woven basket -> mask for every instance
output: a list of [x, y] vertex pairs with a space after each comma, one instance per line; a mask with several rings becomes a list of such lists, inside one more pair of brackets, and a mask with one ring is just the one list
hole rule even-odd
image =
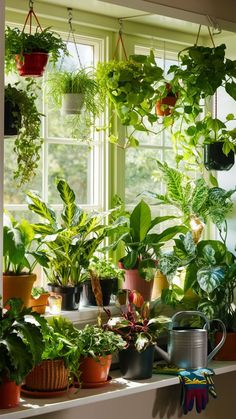
[[68, 384], [68, 371], [65, 366], [63, 360], [45, 360], [40, 364], [33, 368], [33, 370], [26, 376], [25, 380], [25, 384], [27, 388], [31, 390], [44, 391], [52, 391], [61, 390], [67, 388]]

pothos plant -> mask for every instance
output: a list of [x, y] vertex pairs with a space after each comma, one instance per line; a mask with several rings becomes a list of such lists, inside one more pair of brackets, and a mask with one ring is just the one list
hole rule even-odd
[[17, 181], [18, 186], [22, 186], [23, 184], [27, 183], [36, 175], [36, 171], [40, 158], [40, 153], [43, 140], [40, 135], [41, 119], [42, 115], [38, 110], [36, 104], [38, 87], [33, 79], [27, 79], [25, 89], [19, 87], [19, 82], [12, 85], [8, 84], [5, 90], [5, 100], [10, 102], [15, 107], [16, 105], [18, 110], [16, 117], [18, 132], [14, 145], [14, 152], [16, 155], [17, 167], [14, 172], [13, 176]]
[[[158, 118], [155, 114], [154, 109], [157, 99], [160, 95], [158, 88], [158, 82], [163, 78], [163, 70], [157, 66], [153, 52], [152, 50], [149, 56], [141, 55], [131, 55], [127, 61], [110, 61], [106, 63], [98, 63], [96, 75], [97, 82], [100, 86], [104, 102], [108, 98], [122, 124], [126, 127], [130, 127], [130, 131], [127, 136], [126, 147], [131, 146], [136, 146], [140, 143], [134, 133], [141, 132], [152, 132], [152, 127]], [[110, 142], [118, 143], [118, 138], [113, 135], [109, 135]]]

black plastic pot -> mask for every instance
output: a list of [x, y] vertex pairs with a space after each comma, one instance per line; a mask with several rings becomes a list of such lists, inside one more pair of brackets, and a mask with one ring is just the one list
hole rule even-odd
[[134, 347], [130, 346], [126, 349], [119, 352], [119, 363], [122, 376], [127, 379], [146, 379], [151, 377], [152, 373], [154, 354], [154, 345], [149, 345], [143, 352], [138, 352]]
[[81, 294], [82, 287], [78, 285], [79, 286], [69, 287], [71, 286], [66, 287], [58, 286], [50, 284], [48, 284], [49, 290], [57, 294], [61, 295], [62, 299], [62, 310], [68, 311], [73, 310], [77, 310], [79, 305], [80, 297], [80, 292]]
[[[103, 306], [108, 306], [110, 303], [110, 299], [112, 294], [116, 292], [117, 292], [117, 278], [111, 278], [107, 279], [101, 279], [100, 281], [103, 298]], [[88, 281], [83, 282], [83, 293], [84, 303], [87, 305], [97, 306], [96, 300], [93, 292], [92, 287], [91, 280], [86, 280]]]
[[234, 164], [235, 159], [234, 152], [231, 150], [227, 156], [223, 153], [223, 142], [214, 142], [216, 143], [205, 144], [204, 147], [204, 166], [205, 166], [207, 170], [211, 170], [226, 171], [230, 170]]
[[5, 98], [4, 107], [4, 136], [12, 136], [17, 135], [19, 130], [20, 115], [19, 106], [15, 105], [10, 101]]

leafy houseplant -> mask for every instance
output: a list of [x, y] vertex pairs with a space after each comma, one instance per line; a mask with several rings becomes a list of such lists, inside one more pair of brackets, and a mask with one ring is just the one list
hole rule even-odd
[[18, 187], [28, 182], [35, 176], [39, 161], [42, 142], [40, 135], [41, 114], [38, 111], [35, 102], [37, 96], [35, 92], [35, 84], [31, 81], [29, 81], [26, 86], [25, 90], [19, 88], [17, 82], [13, 85], [8, 84], [5, 88], [5, 108], [6, 112], [5, 119], [9, 118], [8, 117], [7, 111], [9, 111], [8, 105], [9, 103], [13, 110], [13, 115], [9, 115], [9, 117], [13, 117], [13, 128], [16, 128], [16, 135], [17, 135], [14, 146], [14, 152], [17, 157], [17, 168], [14, 173], [14, 177], [18, 182]]
[[[111, 103], [114, 107], [117, 115], [123, 125], [132, 127], [132, 132], [128, 135], [126, 146], [138, 146], [138, 141], [134, 134], [136, 131], [145, 132], [149, 132], [148, 123], [151, 125], [157, 121], [157, 117], [153, 111], [156, 101], [159, 96], [158, 87], [157, 83], [162, 79], [163, 70], [157, 66], [155, 60], [152, 50], [149, 56], [139, 55], [131, 55], [127, 61], [110, 61], [106, 63], [99, 63], [97, 67], [97, 81], [100, 86], [104, 100], [108, 97]], [[112, 136], [109, 141], [115, 142], [119, 141]]]
[[17, 221], [11, 216], [5, 213], [4, 216], [3, 241], [3, 301], [5, 305], [7, 299], [14, 297], [21, 298], [24, 304], [29, 307], [31, 291], [33, 284], [36, 279], [36, 275], [32, 273], [37, 263], [38, 262], [45, 266], [47, 265], [43, 258], [43, 254], [37, 248], [33, 251], [33, 245], [35, 238], [35, 236], [32, 225], [23, 219], [19, 222]]
[[[7, 71], [11, 71], [17, 67], [20, 75], [27, 76], [41, 76], [47, 63], [48, 58], [48, 54], [50, 54], [50, 60], [54, 65], [60, 56], [60, 49], [64, 54], [68, 54], [66, 46], [59, 35], [48, 28], [41, 31], [36, 31], [34, 34], [21, 31], [17, 28], [13, 28], [7, 27], [5, 34], [5, 53], [6, 67]], [[31, 66], [31, 62], [32, 58], [37, 61]]]
[[83, 386], [92, 386], [97, 383], [105, 382], [107, 381], [113, 353], [125, 347], [125, 343], [122, 337], [108, 330], [103, 330], [102, 327], [91, 325], [87, 325], [82, 329], [78, 331], [78, 341], [81, 342], [81, 347], [80, 370], [81, 374], [80, 379]]
[[55, 391], [64, 391], [78, 374], [79, 362], [79, 352], [80, 354], [79, 341], [75, 346], [74, 341], [77, 331], [72, 323], [62, 318], [52, 318], [43, 330], [43, 336], [45, 347], [42, 356], [41, 363], [34, 368], [26, 377], [25, 382], [25, 386], [27, 390], [42, 391], [46, 392]]
[[[45, 320], [40, 318], [38, 314], [32, 312], [31, 309], [22, 308], [22, 302], [18, 299], [11, 299], [6, 302], [9, 308], [6, 312], [0, 307], [0, 395], [0, 408], [14, 407], [19, 403], [20, 393], [20, 385], [25, 377], [32, 368], [41, 361], [42, 353], [44, 349], [44, 344], [42, 334], [42, 330], [40, 324], [43, 325]], [[25, 315], [32, 315], [37, 322], [36, 324], [27, 321]], [[16, 390], [16, 398], [11, 399]]]
[[66, 119], [69, 123], [69, 127], [71, 127], [71, 136], [76, 138], [86, 138], [86, 133], [88, 133], [102, 109], [99, 91], [99, 86], [94, 78], [91, 70], [82, 68], [74, 71], [61, 71], [49, 73], [47, 84], [48, 84], [48, 95], [52, 98], [54, 105], [58, 109], [62, 108], [62, 114], [66, 115]]
[[[108, 316], [108, 321], [105, 328], [114, 332], [121, 336], [126, 342], [126, 348], [120, 352], [120, 366], [122, 374], [125, 378], [149, 378], [152, 374], [152, 367], [154, 348], [158, 337], [167, 325], [169, 319], [163, 316], [152, 317], [149, 302], [145, 302], [141, 294], [136, 291], [124, 290], [118, 294], [118, 300], [120, 304], [121, 312], [120, 316], [112, 318], [110, 314], [109, 310], [105, 310]], [[144, 364], [144, 370], [142, 371], [140, 366], [140, 362]]]
[[49, 282], [56, 292], [62, 292], [62, 298], [64, 292], [64, 296], [61, 306], [65, 308], [66, 293], [68, 296], [68, 309], [73, 309], [75, 305], [75, 293], [79, 293], [79, 286], [84, 278], [85, 272], [89, 265], [90, 260], [98, 246], [107, 235], [112, 226], [106, 226], [102, 222], [105, 215], [101, 215], [93, 213], [88, 214], [80, 207], [76, 203], [76, 197], [73, 191], [65, 180], [59, 179], [57, 182], [57, 189], [63, 205], [60, 222], [57, 219], [56, 214], [34, 191], [28, 191], [27, 193], [29, 204], [29, 209], [40, 216], [44, 221], [44, 223], [38, 223], [33, 226], [34, 230], [37, 235], [39, 243], [45, 248], [42, 251], [48, 266], [45, 271]]
[[[110, 304], [110, 300], [111, 294], [116, 292], [118, 288], [118, 280], [123, 281], [124, 277], [124, 271], [116, 267], [111, 261], [104, 258], [100, 258], [93, 256], [94, 257], [90, 260], [89, 269], [88, 269], [91, 274], [97, 276], [100, 282], [103, 300], [103, 306], [107, 306]], [[89, 280], [84, 281], [83, 284], [84, 295], [86, 296], [87, 303], [91, 305], [97, 305], [95, 297], [92, 290], [92, 285], [91, 280], [87, 279]]]
[[[178, 225], [164, 229], [161, 233], [152, 232], [153, 228], [168, 220], [175, 219], [175, 216], [156, 217], [152, 220], [150, 206], [142, 199], [131, 212], [125, 217], [126, 221], [126, 226], [129, 232], [124, 232], [111, 244], [111, 248], [116, 248], [118, 244], [122, 242], [125, 247], [125, 255], [120, 262], [121, 267], [125, 269], [125, 280], [123, 284], [123, 288], [132, 289], [136, 289], [141, 292], [141, 293], [146, 300], [150, 299], [150, 296], [152, 288], [152, 282], [154, 274], [154, 269], [156, 268], [158, 255], [160, 249], [167, 241], [172, 239], [176, 234], [187, 231], [185, 226]], [[150, 286], [146, 289], [147, 280]]]

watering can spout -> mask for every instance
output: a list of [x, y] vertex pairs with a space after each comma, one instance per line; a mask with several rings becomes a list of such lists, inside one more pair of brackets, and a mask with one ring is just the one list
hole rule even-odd
[[170, 357], [168, 353], [159, 347], [160, 346], [155, 345], [155, 349], [158, 354], [161, 355], [162, 358], [168, 363], [170, 363]]

